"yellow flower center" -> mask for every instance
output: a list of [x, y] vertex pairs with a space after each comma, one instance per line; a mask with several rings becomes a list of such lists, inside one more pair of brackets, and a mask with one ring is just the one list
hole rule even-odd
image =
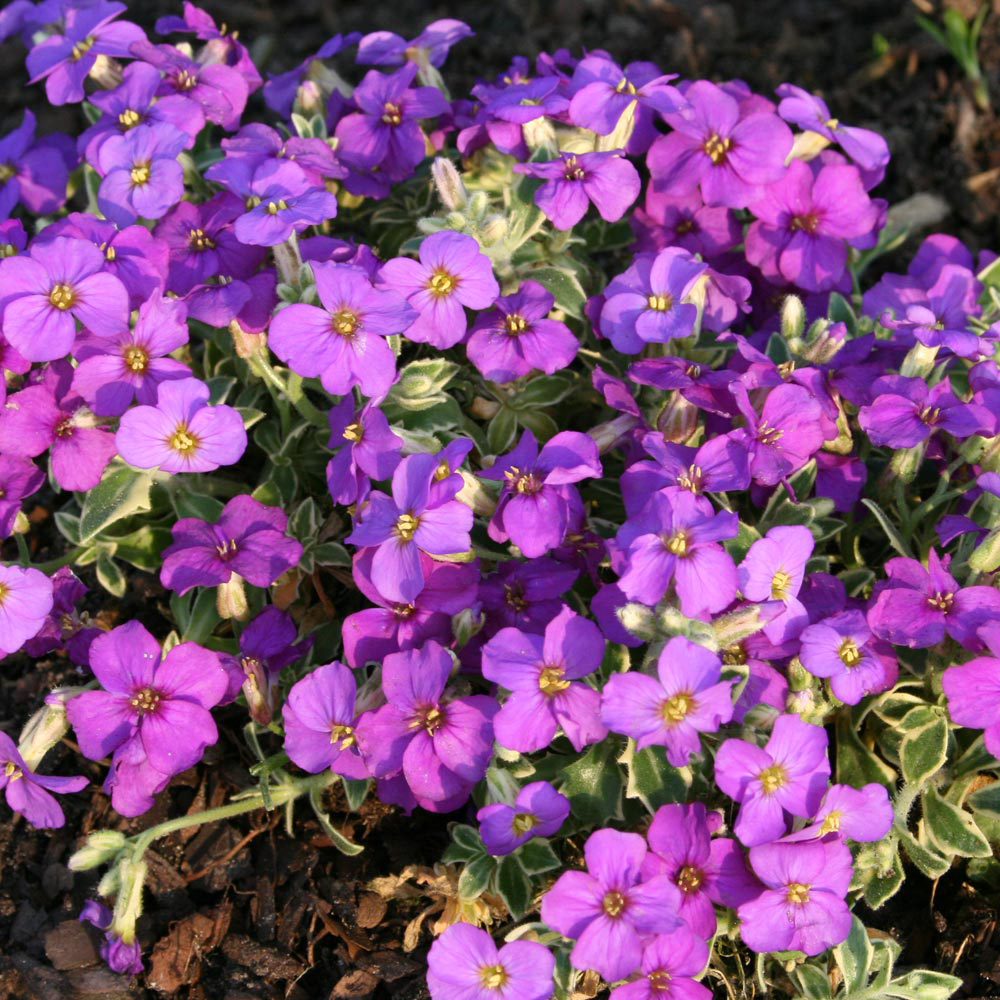
[[722, 660], [725, 665], [742, 665], [746, 663], [747, 657], [745, 650], [738, 642], [726, 648], [722, 652]]
[[789, 595], [788, 590], [792, 581], [791, 575], [783, 570], [779, 570], [773, 575], [771, 583], [771, 598], [774, 600], [783, 600], [787, 599]]
[[516, 836], [520, 836], [529, 832], [537, 826], [538, 822], [536, 817], [529, 813], [519, 813], [514, 816], [512, 823], [512, 829]]
[[130, 129], [139, 124], [142, 120], [141, 115], [136, 111], [131, 109], [127, 109], [118, 115], [118, 123], [125, 129]]
[[347, 750], [355, 744], [354, 730], [351, 726], [338, 724], [334, 723], [331, 727], [330, 740], [331, 745], [339, 744], [341, 750]]
[[651, 295], [647, 296], [647, 304], [649, 309], [655, 311], [665, 312], [671, 309], [673, 302], [673, 298], [670, 294], [661, 295]]
[[215, 244], [213, 240], [200, 228], [196, 228], [189, 231], [188, 238], [188, 245], [191, 250], [197, 252], [202, 252], [208, 249], [214, 248]]
[[814, 233], [817, 228], [819, 220], [815, 213], [808, 213], [806, 214], [793, 216], [789, 223], [789, 229], [793, 231], [803, 231], [809, 233]]
[[651, 993], [666, 993], [670, 991], [671, 975], [665, 970], [660, 969], [652, 972], [647, 977]]
[[770, 426], [766, 421], [762, 421], [758, 428], [757, 437], [761, 444], [769, 446], [777, 443], [783, 437], [783, 430]]
[[283, 199], [280, 199], [276, 201], [269, 201], [265, 209], [267, 213], [273, 216], [278, 214], [279, 211], [287, 210], [288, 206], [287, 202]]
[[197, 450], [199, 443], [197, 437], [193, 435], [185, 424], [179, 424], [172, 435], [168, 439], [167, 443], [170, 448], [182, 456], [187, 457], [191, 455]]
[[788, 784], [788, 776], [787, 772], [783, 766], [776, 764], [761, 771], [758, 776], [762, 790], [765, 794], [770, 795]]
[[460, 280], [458, 277], [441, 268], [434, 270], [427, 286], [430, 293], [436, 297], [444, 297], [450, 295], [458, 285]]
[[629, 82], [627, 78], [623, 78], [615, 88], [615, 92], [619, 94], [626, 94], [631, 96], [636, 94], [636, 89], [634, 85]]
[[398, 519], [394, 528], [396, 535], [403, 541], [408, 542], [412, 540], [416, 531], [419, 526], [419, 519], [409, 514], [403, 514]]
[[703, 145], [703, 150], [715, 166], [724, 162], [727, 154], [732, 146], [732, 141], [728, 138], [723, 139], [716, 133], [712, 133]]
[[76, 297], [70, 284], [60, 283], [52, 287], [49, 296], [49, 301], [52, 306], [62, 311], [66, 311], [72, 308], [76, 301]]
[[862, 657], [861, 652], [856, 643], [852, 638], [845, 638], [841, 643], [838, 650], [838, 655], [843, 664], [849, 668], [855, 667], [860, 661]]
[[810, 897], [810, 887], [802, 883], [794, 882], [786, 885], [786, 899], [788, 903], [800, 905], [808, 902]]
[[355, 422], [348, 425], [343, 431], [342, 435], [345, 440], [356, 442], [360, 441], [363, 433], [363, 429], [360, 423]]
[[7, 761], [4, 766], [4, 775], [12, 782], [22, 778], [22, 772], [19, 766], [15, 765], [12, 761]]
[[155, 711], [161, 699], [160, 693], [152, 688], [146, 687], [134, 692], [129, 705], [141, 715], [153, 712]]
[[546, 666], [539, 675], [538, 682], [540, 691], [547, 697], [552, 697], [570, 687], [570, 682], [565, 679], [565, 670], [559, 666]]
[[95, 43], [96, 39], [92, 35], [88, 35], [82, 40], [74, 44], [69, 57], [69, 61], [76, 62], [80, 60], [92, 47]]
[[480, 968], [479, 972], [482, 988], [490, 990], [500, 990], [507, 984], [509, 976], [505, 968], [500, 964], [489, 966], [484, 966]]
[[5, 183], [15, 176], [16, 171], [13, 165], [9, 163], [0, 164], [0, 184]]
[[124, 353], [124, 360], [127, 368], [135, 374], [143, 374], [146, 370], [148, 365], [149, 357], [147, 353], [143, 348], [134, 345], [127, 348]]
[[332, 314], [331, 324], [335, 333], [342, 337], [349, 338], [353, 337], [360, 325], [360, 320], [357, 314], [351, 310], [347, 309], [340, 309]]
[[528, 327], [528, 322], [519, 314], [513, 313], [506, 316], [504, 322], [507, 334], [510, 336], [515, 337], [524, 332]]
[[194, 88], [197, 84], [197, 78], [187, 70], [181, 70], [175, 78], [175, 85], [178, 90], [186, 91]]
[[943, 612], [947, 612], [951, 609], [954, 599], [954, 594], [950, 592], [946, 593], [937, 592], [932, 596], [927, 598], [927, 604], [932, 608]]
[[675, 880], [675, 884], [686, 894], [691, 894], [699, 890], [703, 882], [703, 873], [695, 867], [688, 865], [682, 867]]
[[582, 181], [586, 176], [585, 170], [579, 165], [576, 156], [571, 156], [564, 162], [564, 179], [570, 181]]
[[383, 124], [394, 126], [401, 124], [402, 117], [400, 108], [397, 104], [390, 102], [385, 102], [381, 119]]
[[678, 477], [677, 482], [678, 487], [697, 494], [702, 492], [704, 484], [704, 477], [703, 470], [699, 466], [692, 464], [687, 471], [683, 473]]
[[678, 557], [684, 557], [688, 554], [689, 542], [687, 533], [683, 531], [679, 531], [667, 538], [664, 543], [667, 550], [674, 555]]
[[838, 810], [832, 810], [824, 820], [821, 826], [820, 835], [825, 835], [829, 833], [839, 831], [842, 813]]
[[2, 607], [6, 599], [10, 592], [10, 588], [5, 584], [0, 583], [0, 607]]
[[612, 890], [605, 894], [602, 901], [602, 909], [607, 916], [613, 919], [620, 917], [626, 906], [627, 901], [624, 895], [620, 891]]
[[135, 163], [130, 172], [130, 178], [134, 186], [143, 186], [149, 182], [151, 172], [149, 162]]
[[695, 703], [691, 694], [684, 692], [675, 695], [664, 702], [661, 707], [661, 717], [668, 726], [679, 724], [694, 709]]

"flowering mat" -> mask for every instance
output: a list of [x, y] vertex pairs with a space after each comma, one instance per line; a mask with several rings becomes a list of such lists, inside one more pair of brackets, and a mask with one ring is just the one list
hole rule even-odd
[[[732, 7], [648, 14], [670, 40], [647, 52], [642, 17], [618, 16], [610, 36], [564, 11], [538, 28], [533, 58], [509, 57], [528, 42], [449, 18], [374, 32], [355, 10], [326, 42], [316, 27], [283, 35], [301, 12], [183, 8], [158, 18], [117, 3], [14, 0], [0, 12], [9, 70], [12, 121], [0, 139], [0, 537], [0, 788], [9, 808], [0, 831], [0, 997], [428, 997], [441, 1000], [808, 998], [932, 1000], [995, 993], [1000, 783], [1000, 263], [990, 250], [988, 177], [974, 150], [990, 139], [989, 78], [976, 61], [996, 37], [954, 11], [922, 29], [957, 59], [955, 140], [901, 170], [890, 156], [927, 137], [857, 110], [857, 92], [917, 76], [924, 50], [875, 35], [870, 54], [820, 98], [814, 73], [720, 59], [736, 32]], [[949, 208], [945, 198], [906, 199], [930, 165], [972, 176], [951, 199], [962, 240], [930, 229]], [[813, 33], [844, 29], [814, 13]]]

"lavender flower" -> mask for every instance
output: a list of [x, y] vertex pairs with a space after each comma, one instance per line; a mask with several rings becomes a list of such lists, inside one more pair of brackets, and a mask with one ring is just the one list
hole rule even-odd
[[3, 453], [0, 457], [0, 538], [6, 538], [10, 536], [23, 499], [37, 492], [43, 484], [45, 477], [41, 470], [27, 458]]
[[808, 528], [801, 526], [780, 526], [771, 529], [765, 537], [754, 542], [739, 569], [740, 590], [747, 600], [758, 602], [767, 601], [782, 601], [785, 606], [785, 611], [769, 621], [763, 631], [770, 641], [780, 644], [798, 636], [809, 621], [807, 611], [798, 597], [802, 587], [807, 563], [813, 552], [815, 544], [812, 534]]
[[801, 830], [784, 838], [783, 842], [789, 843], [825, 837], [832, 833], [857, 842], [876, 842], [887, 835], [894, 822], [894, 809], [885, 785], [870, 783], [858, 789], [842, 784], [832, 785], [826, 793], [812, 822]]
[[909, 448], [929, 439], [936, 430], [943, 430], [962, 440], [985, 430], [984, 415], [976, 404], [966, 404], [956, 398], [947, 378], [930, 388], [924, 379], [889, 375], [877, 379], [871, 386], [873, 401], [859, 410], [858, 422], [868, 435], [873, 444], [897, 448]]
[[570, 804], [567, 798], [553, 789], [547, 782], [539, 781], [527, 784], [519, 790], [513, 804], [495, 803], [481, 808], [477, 813], [481, 837], [490, 854], [500, 856], [509, 854], [534, 837], [550, 837], [557, 832], [570, 814]]
[[980, 629], [979, 635], [992, 655], [979, 657], [959, 666], [948, 667], [942, 674], [942, 686], [946, 696], [949, 716], [956, 725], [984, 730], [984, 740], [987, 750], [1000, 760], [1000, 699], [996, 696], [1000, 689], [1000, 627], [990, 625]]
[[331, 435], [328, 446], [335, 454], [326, 467], [327, 486], [335, 503], [353, 504], [368, 493], [368, 477], [378, 481], [384, 480], [391, 476], [399, 462], [403, 442], [390, 428], [386, 417], [378, 407], [369, 403], [356, 412], [353, 400], [346, 396], [328, 415]]
[[105, 932], [105, 939], [100, 948], [100, 956], [112, 971], [120, 974], [137, 975], [144, 971], [141, 944], [137, 939], [128, 944], [112, 931], [113, 913], [109, 908], [95, 901], [89, 901], [84, 904], [78, 919], [82, 922], [87, 922]]
[[21, 814], [34, 828], [49, 829], [63, 826], [65, 819], [60, 805], [51, 793], [55, 792], [61, 794], [79, 791], [89, 783], [85, 776], [63, 777], [39, 775], [30, 770], [12, 740], [6, 733], [0, 732], [0, 789], [4, 790], [8, 806], [16, 813]]
[[708, 945], [686, 927], [681, 927], [671, 933], [657, 935], [644, 944], [639, 978], [615, 988], [610, 995], [610, 1000], [710, 1000], [712, 995], [709, 989], [695, 981], [708, 962]]
[[0, 218], [6, 218], [20, 202], [32, 214], [50, 214], [65, 204], [68, 173], [66, 162], [53, 146], [35, 138], [36, 118], [30, 110], [25, 110], [21, 125], [0, 140]]

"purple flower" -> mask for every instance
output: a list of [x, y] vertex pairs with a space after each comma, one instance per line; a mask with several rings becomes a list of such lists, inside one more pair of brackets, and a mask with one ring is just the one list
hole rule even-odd
[[684, 249], [668, 248], [655, 255], [639, 255], [625, 273], [612, 280], [605, 292], [605, 300], [600, 316], [600, 332], [609, 338], [616, 349], [624, 353], [636, 354], [648, 343], [664, 343], [693, 334], [698, 312], [697, 307], [686, 300], [707, 268]]
[[801, 645], [799, 657], [803, 667], [814, 676], [829, 679], [833, 694], [841, 701], [855, 706], [867, 695], [879, 693], [892, 687], [898, 678], [898, 665], [890, 647], [874, 640], [863, 612], [856, 610], [847, 610], [806, 628], [799, 637]]
[[61, 488], [69, 490], [90, 490], [98, 485], [105, 467], [116, 453], [116, 441], [108, 429], [100, 427], [81, 397], [69, 390], [73, 371], [68, 362], [59, 361], [48, 366], [41, 381], [11, 396], [0, 414], [0, 453], [32, 458], [49, 449], [53, 477]]
[[743, 740], [729, 738], [719, 747], [715, 762], [715, 780], [721, 791], [742, 805], [733, 830], [743, 845], [753, 846], [777, 839], [786, 833], [786, 814], [808, 818], [815, 814], [828, 783], [830, 768], [827, 752], [828, 737], [824, 729], [804, 723], [798, 716], [785, 714], [775, 721], [770, 738], [763, 749]]
[[657, 935], [644, 944], [640, 971], [642, 977], [613, 989], [609, 1000], [711, 1000], [712, 993], [708, 988], [696, 982], [693, 977], [699, 976], [707, 964], [709, 953], [707, 943], [684, 926], [671, 933]]
[[877, 379], [871, 386], [872, 403], [859, 409], [858, 422], [868, 435], [873, 444], [895, 448], [909, 448], [929, 439], [936, 430], [946, 431], [961, 440], [985, 430], [983, 414], [978, 406], [960, 402], [955, 396], [947, 377], [931, 388], [923, 378], [888, 375]]
[[680, 892], [665, 874], [642, 881], [641, 869], [647, 853], [646, 843], [638, 834], [602, 829], [590, 835], [584, 848], [588, 872], [572, 871], [563, 873], [542, 899], [541, 916], [547, 925], [565, 937], [577, 940], [569, 959], [576, 969], [595, 969], [607, 983], [621, 980], [641, 966], [643, 936], [671, 932], [679, 927]]
[[467, 923], [456, 923], [446, 928], [444, 932], [433, 944], [428, 954], [427, 984], [432, 1000], [549, 1000], [554, 992], [554, 957], [546, 947], [536, 941], [515, 940], [498, 949], [486, 932]]
[[529, 280], [523, 282], [515, 294], [498, 298], [494, 309], [480, 316], [474, 324], [467, 345], [468, 358], [487, 380], [505, 383], [538, 370], [551, 374], [570, 365], [576, 356], [579, 345], [577, 339], [562, 322], [546, 318], [554, 306], [554, 297], [538, 283]]
[[735, 97], [709, 81], [696, 81], [683, 91], [690, 108], [663, 116], [674, 131], [656, 140], [650, 148], [647, 159], [655, 190], [675, 195], [687, 194], [700, 186], [705, 204], [742, 208], [759, 199], [764, 186], [778, 181], [785, 172], [784, 162], [793, 145], [792, 133], [781, 119], [771, 111], [753, 107], [745, 112]]
[[47, 99], [54, 105], [81, 102], [85, 95], [83, 83], [101, 56], [128, 58], [132, 56], [131, 45], [145, 41], [145, 35], [137, 25], [125, 21], [112, 23], [116, 17], [127, 9], [124, 3], [111, 3], [99, 0], [95, 3], [78, 6], [67, 6], [62, 23], [62, 34], [53, 32], [44, 41], [32, 48], [27, 57], [27, 67], [31, 84], [45, 78]]
[[589, 153], [561, 153], [558, 160], [540, 163], [514, 164], [514, 172], [545, 180], [534, 194], [534, 202], [558, 230], [569, 230], [583, 218], [592, 203], [605, 221], [614, 222], [620, 219], [635, 201], [642, 189], [639, 174], [631, 162], [617, 152], [593, 152]]
[[742, 238], [742, 230], [733, 211], [725, 207], [705, 206], [697, 189], [685, 195], [673, 196], [657, 192], [651, 184], [647, 189], [644, 208], [636, 208], [629, 221], [637, 240], [635, 248], [637, 252], [657, 252], [668, 247], [678, 247], [707, 259], [717, 257], [736, 246]]
[[166, 122], [152, 125], [140, 125], [122, 135], [111, 136], [100, 146], [99, 167], [104, 176], [98, 192], [98, 205], [105, 216], [120, 227], [131, 225], [139, 218], [160, 219], [184, 196], [183, 171], [177, 157], [187, 142], [187, 135]]
[[278, 312], [270, 323], [269, 345], [278, 357], [297, 373], [306, 377], [319, 377], [325, 389], [332, 394], [343, 395], [356, 385], [367, 397], [383, 397], [393, 383], [396, 374], [394, 354], [383, 338], [406, 330], [417, 314], [393, 290], [374, 288], [367, 274], [361, 269], [352, 265], [329, 262], [312, 264], [318, 295], [323, 308], [305, 304], [294, 304]]
[[477, 812], [481, 838], [489, 853], [495, 856], [508, 855], [534, 837], [550, 837], [558, 831], [570, 813], [570, 801], [544, 780], [527, 784], [519, 790], [513, 804], [497, 803], [485, 806]]
[[246, 448], [247, 440], [242, 418], [236, 410], [226, 405], [208, 405], [209, 387], [197, 379], [189, 378], [160, 383], [156, 406], [136, 406], [123, 415], [116, 437], [118, 450], [124, 460], [137, 468], [159, 468], [166, 472], [208, 472], [239, 460]]
[[465, 22], [452, 19], [440, 19], [428, 24], [414, 40], [407, 41], [397, 34], [386, 31], [378, 31], [367, 34], [360, 40], [356, 60], [359, 65], [403, 65], [408, 59], [420, 66], [428, 63], [437, 69], [443, 64], [451, 47], [459, 41], [475, 34]]
[[752, 847], [749, 853], [751, 867], [767, 888], [757, 898], [739, 906], [740, 934], [745, 944], [756, 952], [796, 950], [815, 956], [846, 939], [851, 927], [851, 915], [845, 900], [852, 876], [851, 854], [846, 845], [835, 839], [794, 844], [772, 843]]
[[504, 627], [512, 627], [527, 632], [543, 634], [546, 626], [564, 607], [560, 598], [573, 584], [579, 575], [578, 570], [559, 563], [547, 556], [523, 561], [512, 560], [500, 563], [495, 573], [479, 581], [478, 598], [487, 619], [487, 628], [492, 634]]
[[858, 789], [842, 784], [833, 785], [829, 788], [811, 824], [799, 831], [782, 839], [788, 843], [820, 838], [836, 832], [840, 837], [860, 842], [877, 842], [887, 835], [894, 821], [894, 809], [885, 786], [875, 783], [870, 783]]
[[0, 538], [7, 538], [12, 533], [15, 521], [20, 510], [22, 500], [38, 491], [45, 481], [44, 473], [27, 458], [9, 454], [0, 454]]
[[349, 779], [363, 779], [368, 777], [368, 769], [357, 749], [354, 729], [356, 685], [352, 671], [337, 661], [314, 669], [292, 687], [282, 711], [285, 734], [285, 749], [292, 762], [312, 774], [328, 769]]
[[46, 243], [33, 242], [28, 256], [11, 257], [0, 261], [0, 307], [3, 311], [3, 335], [24, 358], [33, 361], [48, 361], [62, 358], [70, 352], [76, 337], [75, 319], [92, 331], [111, 336], [127, 330], [129, 309], [128, 294], [119, 279], [103, 271], [104, 257], [96, 247], [84, 240], [61, 237]]
[[735, 907], [755, 896], [760, 888], [745, 867], [742, 852], [735, 840], [727, 838], [711, 838], [712, 827], [704, 803], [662, 805], [656, 812], [647, 834], [650, 851], [643, 864], [642, 872], [645, 878], [666, 875], [680, 891], [679, 916], [696, 935], [707, 940], [714, 935], [717, 924], [714, 904]]
[[602, 473], [597, 447], [592, 438], [579, 432], [565, 431], [555, 435], [539, 450], [533, 434], [526, 429], [517, 446], [489, 469], [479, 473], [483, 478], [503, 481], [503, 488], [499, 503], [489, 525], [489, 536], [499, 542], [511, 540], [528, 559], [540, 556], [562, 544], [570, 522], [571, 504], [579, 499], [568, 485], [586, 478], [599, 478]]
[[379, 167], [391, 183], [406, 179], [424, 158], [426, 140], [419, 124], [420, 119], [435, 118], [448, 112], [449, 104], [440, 91], [432, 87], [411, 87], [419, 69], [415, 63], [410, 63], [391, 75], [385, 75], [375, 70], [369, 71], [354, 90], [352, 98], [359, 112], [346, 115], [337, 124], [335, 135], [339, 142], [338, 151], [345, 161], [364, 170]]
[[747, 600], [756, 602], [769, 601], [782, 601], [786, 610], [768, 622], [762, 631], [772, 643], [780, 644], [798, 636], [809, 621], [806, 609], [798, 598], [804, 579], [806, 566], [813, 552], [815, 544], [811, 531], [803, 526], [780, 526], [771, 529], [766, 536], [753, 543], [739, 569], [740, 591]]
[[79, 917], [79, 921], [89, 923], [101, 930], [105, 931], [105, 939], [100, 948], [100, 956], [112, 971], [120, 974], [137, 975], [143, 972], [141, 944], [137, 939], [126, 945], [122, 939], [111, 931], [113, 913], [109, 908], [95, 901], [89, 901], [84, 904]]
[[637, 672], [611, 675], [604, 688], [601, 698], [601, 719], [611, 731], [621, 733], [636, 740], [638, 749], [658, 745], [666, 747], [667, 758], [674, 767], [687, 767], [691, 754], [700, 752], [700, 732], [716, 732], [720, 725], [731, 720], [733, 711], [731, 691], [734, 680], [721, 681], [721, 659], [709, 650], [678, 635], [666, 643], [657, 660], [658, 680]]
[[347, 541], [358, 546], [379, 546], [372, 563], [372, 580], [379, 591], [392, 600], [408, 603], [414, 600], [424, 585], [424, 576], [419, 557], [421, 552], [431, 556], [460, 554], [472, 548], [469, 536], [473, 517], [471, 509], [454, 498], [460, 484], [447, 488], [445, 482], [437, 483], [434, 478], [438, 465], [436, 455], [419, 454], [403, 459], [393, 474], [391, 497], [381, 492], [373, 493]]
[[140, 623], [132, 621], [96, 638], [91, 648], [91, 667], [103, 690], [85, 691], [67, 703], [67, 714], [83, 754], [94, 761], [115, 754], [104, 786], [116, 811], [125, 816], [138, 815], [152, 807], [152, 796], [164, 788], [172, 776], [198, 763], [206, 746], [216, 743], [218, 733], [210, 711], [226, 695], [228, 677], [216, 654], [190, 642], [178, 644], [163, 658], [159, 644]]
[[603, 658], [605, 643], [597, 626], [566, 607], [546, 626], [544, 636], [527, 634], [513, 628], [502, 629], [482, 649], [482, 672], [484, 676], [512, 692], [494, 722], [496, 737], [501, 746], [524, 753], [533, 752], [549, 745], [560, 727], [577, 751], [604, 738], [607, 732], [600, 719], [600, 694], [585, 683], [573, 683], [597, 670]]
[[876, 584], [867, 614], [868, 623], [875, 635], [891, 643], [916, 648], [926, 648], [941, 642], [947, 634], [966, 648], [976, 652], [983, 649], [983, 640], [977, 633], [982, 626], [992, 624], [1000, 613], [1000, 592], [989, 586], [960, 587], [947, 571], [948, 559], [942, 561], [935, 551], [930, 549], [927, 570], [917, 561], [904, 558], [891, 559], [884, 565], [889, 578]]
[[857, 169], [851, 166], [833, 164], [820, 167], [816, 172], [800, 160], [793, 160], [782, 179], [767, 188], [762, 199], [752, 202], [750, 209], [756, 217], [746, 235], [746, 260], [760, 268], [765, 278], [777, 284], [787, 282], [809, 291], [833, 289], [846, 271], [848, 247], [867, 249], [875, 245], [880, 214], [878, 207], [867, 196]]
[[43, 140], [35, 140], [36, 118], [30, 110], [25, 110], [22, 125], [0, 140], [0, 218], [7, 218], [19, 202], [32, 214], [51, 214], [65, 204], [68, 175], [67, 165], [62, 156]]
[[617, 543], [619, 554], [614, 563], [622, 575], [617, 584], [628, 599], [655, 606], [665, 596], [672, 581], [679, 599], [682, 612], [690, 618], [721, 611], [731, 603], [737, 593], [737, 573], [732, 558], [717, 542], [738, 535], [738, 517], [729, 511], [716, 512], [707, 499], [672, 487], [653, 494], [640, 514], [626, 521], [619, 533]]
[[390, 428], [387, 418], [378, 407], [369, 403], [356, 412], [353, 399], [346, 397], [328, 413], [331, 436], [327, 446], [335, 452], [326, 469], [327, 486], [335, 503], [353, 504], [367, 493], [368, 476], [379, 482], [391, 476], [399, 462], [403, 442]]
[[263, 88], [263, 95], [266, 105], [280, 115], [283, 120], [290, 116], [300, 85], [307, 81], [311, 83], [314, 75], [321, 75], [326, 71], [321, 61], [333, 56], [357, 42], [361, 36], [358, 32], [345, 35], [338, 33], [322, 45], [319, 50], [301, 63], [294, 69], [281, 74], [270, 74]]
[[444, 696], [453, 661], [447, 651], [431, 640], [421, 648], [391, 654], [384, 659], [381, 682], [387, 703], [376, 711], [363, 714], [355, 727], [357, 742], [373, 776], [380, 778], [401, 773], [418, 804], [431, 812], [450, 812], [467, 800], [473, 786], [483, 777], [492, 754], [493, 734], [492, 719], [499, 707], [493, 699], [482, 695], [451, 699]]
[[164, 550], [160, 579], [164, 586], [182, 595], [197, 586], [212, 586], [225, 583], [235, 574], [257, 587], [268, 587], [298, 562], [303, 550], [299, 542], [286, 536], [287, 518], [282, 508], [265, 506], [248, 495], [234, 497], [226, 504], [216, 524], [209, 524], [197, 518], [183, 518], [172, 526], [173, 543]]
[[141, 307], [133, 330], [123, 332], [111, 338], [88, 338], [74, 351], [79, 363], [73, 374], [72, 389], [83, 397], [94, 412], [101, 416], [121, 416], [135, 400], [144, 405], [155, 405], [160, 382], [191, 377], [190, 368], [167, 356], [188, 342], [185, 307], [181, 301], [157, 296], [148, 299]]
[[980, 636], [992, 655], [979, 657], [959, 666], [948, 667], [942, 674], [942, 686], [946, 696], [949, 716], [956, 725], [984, 730], [984, 740], [987, 750], [1000, 760], [1000, 628], [994, 624], [980, 629]]
[[89, 647], [102, 630], [92, 623], [87, 612], [79, 613], [76, 606], [87, 593], [87, 589], [68, 567], [62, 567], [52, 575], [53, 605], [39, 632], [25, 643], [25, 651], [29, 656], [38, 657], [57, 649], [65, 649], [72, 663], [85, 666], [89, 665]]
[[62, 827], [65, 821], [63, 811], [51, 792], [62, 794], [79, 791], [89, 783], [85, 776], [63, 777], [38, 775], [31, 771], [21, 756], [13, 741], [6, 733], [0, 732], [0, 789], [4, 790], [8, 806], [16, 813], [21, 814], [34, 828], [47, 829]]
[[407, 339], [445, 349], [461, 341], [466, 334], [467, 326], [463, 307], [482, 309], [491, 306], [500, 293], [490, 261], [480, 250], [478, 242], [470, 236], [448, 231], [431, 234], [420, 245], [418, 262], [407, 258], [393, 258], [383, 265], [379, 274], [379, 285], [403, 295], [419, 315], [404, 332]]

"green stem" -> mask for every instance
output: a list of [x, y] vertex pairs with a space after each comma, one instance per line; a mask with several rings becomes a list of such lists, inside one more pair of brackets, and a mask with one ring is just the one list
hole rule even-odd
[[302, 377], [292, 372], [289, 377], [287, 391], [289, 399], [303, 417], [313, 424], [323, 428], [328, 428], [328, 421], [326, 416], [310, 403], [304, 392]]
[[18, 554], [21, 566], [26, 567], [30, 565], [31, 557], [24, 534], [16, 531], [14, 535], [18, 551]]
[[45, 563], [35, 565], [34, 568], [48, 575], [50, 575], [62, 567], [69, 565], [76, 561], [78, 557], [90, 549], [91, 545], [81, 545], [73, 548], [60, 557]]

